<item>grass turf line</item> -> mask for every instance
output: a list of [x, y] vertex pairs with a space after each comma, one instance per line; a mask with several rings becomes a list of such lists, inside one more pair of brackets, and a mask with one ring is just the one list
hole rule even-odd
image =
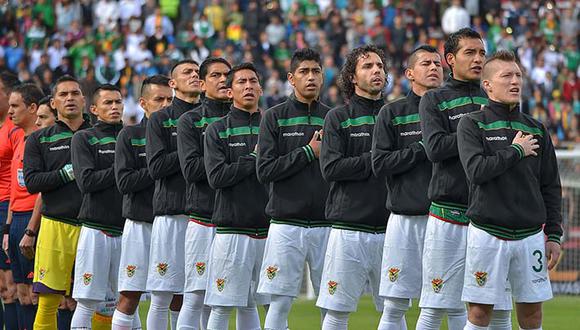
[[[543, 309], [544, 314], [543, 319], [543, 329], [574, 330], [580, 329], [580, 296], [557, 296], [553, 299], [545, 303]], [[315, 307], [315, 301], [310, 301], [302, 299], [297, 299], [294, 303], [291, 310], [289, 320], [289, 326], [290, 330], [316, 330], [320, 329], [320, 314], [318, 308]], [[376, 312], [371, 297], [365, 296], [360, 301], [357, 312], [351, 314], [349, 321], [349, 329], [354, 330], [371, 330], [377, 328], [380, 317], [380, 313]], [[417, 301], [413, 301], [413, 306], [407, 313], [406, 317], [408, 329], [414, 329], [418, 318], [419, 312], [417, 305]], [[149, 306], [149, 301], [140, 303], [139, 313], [142, 319], [143, 329], [146, 329], [146, 317]], [[230, 320], [230, 324], [229, 329], [235, 330], [235, 313]], [[518, 329], [517, 323], [514, 312], [512, 316], [514, 330]], [[264, 311], [260, 306], [259, 310], [263, 326]], [[441, 329], [448, 329], [445, 320]]]

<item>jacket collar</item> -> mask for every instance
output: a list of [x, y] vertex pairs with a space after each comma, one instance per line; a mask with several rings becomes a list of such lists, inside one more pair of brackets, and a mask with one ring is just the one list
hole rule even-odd
[[488, 99], [488, 104], [485, 109], [502, 118], [514, 119], [519, 116], [520, 111], [519, 104], [516, 104], [514, 107], [510, 108], [510, 105], [498, 102]]
[[185, 112], [193, 109], [200, 105], [200, 103], [190, 103], [178, 98], [179, 97], [174, 97], [172, 102], [172, 106], [173, 106], [175, 110], [179, 112], [178, 117]]
[[[92, 127], [91, 123], [90, 125], [90, 117], [87, 113], [83, 113], [82, 115], [83, 121], [81, 125], [78, 129], [77, 131]], [[55, 124], [63, 129], [73, 132], [74, 132], [65, 122], [58, 120], [56, 120]]]
[[117, 123], [113, 124], [104, 122], [99, 120], [100, 121], [97, 121], [93, 127], [98, 130], [103, 132], [110, 133], [117, 135], [119, 131], [123, 128], [123, 126], [122, 122]]
[[234, 119], [246, 120], [250, 120], [260, 115], [260, 109], [258, 109], [258, 111], [254, 113], [250, 113], [248, 112], [231, 105], [231, 109], [229, 113]]
[[297, 99], [294, 93], [293, 93], [288, 97], [288, 101], [292, 103], [295, 109], [304, 111], [306, 112], [313, 108], [317, 108], [319, 103], [319, 99], [313, 100], [311, 104], [310, 105], [302, 102]]
[[446, 80], [446, 85], [447, 85], [453, 88], [465, 90], [465, 89], [476, 88], [480, 88], [480, 82], [478, 81], [462, 81], [455, 79], [450, 73], [450, 75], [447, 81]]
[[229, 112], [232, 104], [231, 102], [226, 102], [212, 99], [205, 97], [204, 97], [201, 102], [201, 106], [205, 108], [210, 112], [213, 117], [214, 113], [215, 115], [224, 116]]
[[420, 102], [421, 98], [421, 97], [416, 94], [411, 90], [407, 95], [407, 100], [411, 101], [409, 102], [411, 103], [418, 106]]
[[148, 120], [147, 116], [144, 115], [141, 121], [138, 125], [140, 127], [146, 128], [147, 126]]
[[364, 110], [373, 114], [374, 115], [376, 115], [385, 103], [384, 99], [381, 97], [380, 99], [374, 100], [363, 97], [356, 94], [355, 94], [350, 98], [350, 103]]

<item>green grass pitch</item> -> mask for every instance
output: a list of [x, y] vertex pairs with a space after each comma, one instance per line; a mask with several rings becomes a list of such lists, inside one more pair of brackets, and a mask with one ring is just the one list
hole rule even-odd
[[[576, 296], [556, 296], [554, 299], [544, 304], [544, 314], [543, 329], [550, 330], [576, 330], [580, 329], [580, 297]], [[317, 308], [314, 306], [315, 302], [302, 299], [297, 299], [294, 304], [290, 313], [289, 324], [290, 330], [315, 330], [320, 329], [320, 316]], [[376, 329], [380, 318], [380, 313], [376, 312], [374, 306], [370, 297], [363, 297], [359, 304], [357, 312], [351, 314], [349, 322], [349, 330], [368, 330]], [[414, 329], [419, 313], [415, 300], [413, 306], [407, 314], [407, 321], [408, 329]], [[146, 316], [149, 305], [149, 302], [142, 302], [140, 306], [140, 315], [142, 319], [143, 327], [146, 330]], [[233, 315], [230, 324], [230, 329], [235, 329], [235, 320]], [[514, 314], [513, 319], [514, 330], [518, 329]], [[260, 313], [263, 323], [264, 311], [260, 307]], [[448, 329], [445, 322], [441, 329]]]

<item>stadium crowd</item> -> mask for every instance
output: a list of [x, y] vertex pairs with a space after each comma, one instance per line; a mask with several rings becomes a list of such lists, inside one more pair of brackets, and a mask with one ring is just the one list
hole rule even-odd
[[111, 83], [121, 87], [125, 101], [125, 124], [138, 123], [143, 114], [137, 102], [141, 83], [145, 77], [155, 74], [166, 74], [175, 61], [190, 57], [200, 63], [209, 56], [222, 56], [232, 63], [252, 60], [264, 74], [264, 95], [261, 106], [267, 108], [278, 103], [292, 92], [286, 78], [293, 49], [308, 47], [319, 50], [323, 56], [324, 84], [323, 102], [331, 106], [342, 103], [342, 98], [336, 84], [336, 78], [347, 52], [357, 46], [372, 43], [383, 49], [392, 61], [385, 95], [389, 101], [406, 95], [411, 87], [402, 73], [407, 56], [417, 45], [429, 43], [441, 51], [446, 35], [468, 25], [484, 36], [488, 55], [501, 48], [515, 51], [526, 71], [522, 109], [551, 127], [555, 141], [579, 141], [580, 95], [578, 37], [578, 21], [580, 7], [576, 1], [495, 0], [491, 1], [424, 0], [406, 1], [336, 0], [265, 1], [245, 0], [120, 0], [79, 1], [63, 0], [7, 0], [0, 3], [0, 69], [8, 69], [17, 73], [21, 81], [35, 82], [48, 94], [54, 81], [67, 73], [81, 80], [84, 94], [90, 98], [92, 91], [98, 84]]

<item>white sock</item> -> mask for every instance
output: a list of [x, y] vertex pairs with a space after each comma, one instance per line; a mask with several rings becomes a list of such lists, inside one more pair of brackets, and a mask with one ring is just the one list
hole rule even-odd
[[211, 311], [211, 307], [207, 305], [204, 305], [203, 308], [201, 316], [200, 327], [201, 330], [207, 330], [208, 328], [208, 323]]
[[83, 299], [78, 299], [76, 308], [73, 315], [71, 322], [71, 329], [79, 330], [92, 329], [92, 317], [95, 310], [100, 301], [95, 300]]
[[147, 317], [147, 329], [166, 329], [168, 321], [168, 313], [170, 304], [173, 297], [173, 292], [168, 292], [155, 291], [151, 293], [151, 302], [149, 310]]
[[139, 310], [138, 307], [133, 316], [132, 330], [142, 330], [142, 326], [139, 314]]
[[134, 315], [128, 315], [116, 309], [113, 314], [112, 321], [112, 325], [111, 330], [130, 330], [135, 327], [133, 327], [133, 321]]
[[347, 330], [348, 324], [349, 312], [337, 312], [339, 311], [328, 310], [325, 316], [324, 321], [322, 326], [322, 330]]
[[290, 296], [272, 295], [271, 300], [267, 314], [265, 320], [265, 330], [286, 330], [288, 317], [293, 301], [293, 297]]
[[175, 311], [171, 310], [169, 311], [170, 317], [170, 329], [173, 330], [177, 330], [177, 322], [179, 317], [180, 311]]
[[238, 307], [236, 315], [236, 330], [261, 330], [260, 320], [257, 308], [255, 305], [250, 307]]
[[437, 330], [440, 328], [442, 320], [445, 314], [445, 309], [427, 308], [422, 308], [419, 317], [416, 328], [416, 330]]
[[181, 330], [186, 330], [184, 329], [193, 330], [200, 330], [200, 320], [204, 305], [203, 304], [205, 295], [205, 291], [196, 291], [194, 292], [190, 292], [184, 293], [182, 306], [177, 323], [177, 328]]
[[382, 315], [380, 321], [379, 325], [378, 330], [401, 330], [402, 323], [405, 323], [405, 329], [407, 324], [404, 321], [404, 317], [405, 313], [409, 308], [409, 299], [403, 298], [389, 298], [384, 299], [384, 307]]
[[511, 330], [512, 328], [511, 311], [507, 310], [494, 310], [491, 318], [489, 326], [488, 325], [489, 330]]
[[227, 330], [229, 321], [230, 315], [234, 307], [217, 306], [213, 306], [211, 310], [210, 316], [208, 321], [208, 325], [207, 330]]
[[464, 330], [488, 330], [488, 327], [484, 326], [478, 326], [473, 324], [468, 320], [467, 320], [465, 325], [463, 329]]
[[464, 309], [449, 309], [447, 310], [448, 318], [448, 329], [451, 330], [461, 330], [464, 328], [467, 321], [467, 311]]

